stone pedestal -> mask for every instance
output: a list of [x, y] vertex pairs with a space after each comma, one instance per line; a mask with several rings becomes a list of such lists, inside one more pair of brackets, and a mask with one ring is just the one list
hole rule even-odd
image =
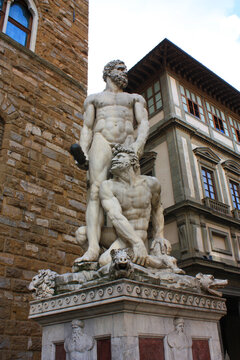
[[[201, 359], [206, 360], [222, 360], [221, 346], [218, 328], [218, 321], [226, 312], [225, 300], [221, 298], [179, 290], [174, 290], [156, 285], [141, 283], [124, 278], [114, 281], [55, 296], [50, 298], [31, 302], [29, 317], [41, 324], [43, 328], [42, 355], [42, 360], [58, 360], [58, 354], [56, 357], [56, 350], [71, 333], [71, 322], [75, 319], [85, 320], [84, 333], [92, 336], [96, 340], [93, 348], [88, 355], [89, 360], [103, 360], [107, 359], [118, 360], [155, 360], [154, 355], [149, 355], [152, 349], [158, 360], [175, 360], [167, 342], [167, 335], [175, 330], [173, 320], [180, 317], [184, 319], [184, 334], [191, 340], [192, 344], [189, 355], [189, 360]], [[111, 357], [107, 354], [106, 347], [110, 347]], [[197, 357], [197, 352], [201, 352], [202, 357]], [[201, 351], [207, 351], [205, 355]]]

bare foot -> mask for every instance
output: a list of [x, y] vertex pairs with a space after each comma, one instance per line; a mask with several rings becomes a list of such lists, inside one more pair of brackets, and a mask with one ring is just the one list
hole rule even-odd
[[92, 248], [88, 248], [88, 249], [82, 257], [78, 258], [73, 262], [75, 263], [86, 262], [97, 261], [99, 257], [99, 247], [97, 247], [93, 249]]

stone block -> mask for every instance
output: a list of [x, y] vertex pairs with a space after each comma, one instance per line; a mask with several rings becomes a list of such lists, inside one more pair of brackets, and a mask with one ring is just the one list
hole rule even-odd
[[22, 255], [23, 253], [23, 241], [21, 241], [13, 239], [6, 239], [5, 241], [4, 250], [5, 252], [14, 254], [17, 253], [18, 255]]
[[11, 267], [7, 267], [6, 270], [6, 277], [11, 278], [21, 278], [22, 274], [22, 270], [21, 270], [17, 268]]
[[23, 292], [25, 293], [27, 291], [29, 283], [29, 281], [21, 280], [17, 279], [13, 279], [15, 280], [12, 280], [12, 290], [18, 292]]
[[6, 279], [5, 277], [0, 277], [0, 289], [6, 289], [4, 290], [10, 289], [11, 283], [10, 284], [10, 279]]
[[0, 350], [6, 349], [10, 349], [10, 341], [8, 337], [4, 336], [0, 336]]

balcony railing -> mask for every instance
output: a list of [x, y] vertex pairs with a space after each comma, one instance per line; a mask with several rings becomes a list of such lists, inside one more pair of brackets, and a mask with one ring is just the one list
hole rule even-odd
[[203, 199], [203, 203], [206, 204], [204, 205], [219, 213], [225, 214], [226, 215], [230, 215], [230, 206], [216, 200], [211, 199], [207, 197]]
[[235, 209], [231, 211], [233, 212], [232, 213], [235, 218], [240, 220], [240, 210], [236, 209]]

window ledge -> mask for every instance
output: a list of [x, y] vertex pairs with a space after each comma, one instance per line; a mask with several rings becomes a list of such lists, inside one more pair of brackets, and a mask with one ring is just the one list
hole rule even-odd
[[148, 112], [148, 118], [149, 120], [155, 116], [157, 114], [163, 110], [163, 105], [161, 108], [157, 110], [152, 114], [150, 115]]
[[207, 197], [203, 199], [203, 201], [204, 205], [208, 207], [217, 212], [222, 213], [226, 215], [230, 215], [230, 206], [216, 200], [211, 199]]
[[188, 113], [188, 115], [193, 117], [193, 118], [206, 125], [207, 127], [208, 125], [206, 121], [206, 118], [204, 122], [201, 118], [200, 118], [193, 114], [185, 110], [184, 110], [187, 115]]

